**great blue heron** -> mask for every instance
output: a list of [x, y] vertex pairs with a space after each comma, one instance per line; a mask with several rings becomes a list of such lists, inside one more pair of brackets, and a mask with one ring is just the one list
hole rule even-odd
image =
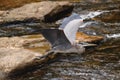
[[85, 50], [83, 46], [78, 44], [76, 44], [75, 40], [76, 36], [76, 33], [79, 27], [79, 26], [84, 22], [80, 19], [75, 20], [77, 19], [73, 20], [66, 25], [66, 26], [70, 26], [68, 27], [70, 28], [66, 27], [64, 29], [58, 28], [60, 29], [42, 29], [41, 32], [44, 37], [50, 42], [52, 46], [52, 50], [60, 51], [69, 52], [77, 52], [81, 53]]
[[94, 16], [90, 17], [82, 18], [79, 16], [81, 15], [75, 14], [73, 15], [72, 15], [69, 17], [65, 19], [64, 20], [61, 26], [57, 29], [42, 29], [41, 32], [44, 37], [50, 42], [52, 46], [52, 50], [67, 52], [74, 52], [81, 53], [85, 51], [85, 49], [83, 45], [79, 44], [78, 44], [75, 42], [76, 36], [77, 31], [79, 27], [83, 25], [84, 21], [88, 20]]

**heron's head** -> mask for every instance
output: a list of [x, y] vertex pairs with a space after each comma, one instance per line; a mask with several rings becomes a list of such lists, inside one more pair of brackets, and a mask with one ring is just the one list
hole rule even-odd
[[72, 21], [74, 21], [74, 25], [75, 23], [78, 27], [79, 26], [83, 25], [84, 22], [83, 19], [76, 19]]

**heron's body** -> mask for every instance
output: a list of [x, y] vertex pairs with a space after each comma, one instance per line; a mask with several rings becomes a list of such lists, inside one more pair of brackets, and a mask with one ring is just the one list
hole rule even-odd
[[65, 35], [63, 30], [57, 29], [42, 29], [41, 32], [46, 39], [51, 43], [52, 49], [53, 50], [56, 52], [69, 53], [75, 52], [76, 53], [81, 53], [85, 51], [85, 48], [81, 45], [72, 45], [68, 39], [67, 39], [66, 35]]

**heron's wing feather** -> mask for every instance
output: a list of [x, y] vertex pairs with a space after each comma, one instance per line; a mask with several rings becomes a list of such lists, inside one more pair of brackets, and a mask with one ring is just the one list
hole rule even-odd
[[71, 21], [65, 26], [64, 31], [64, 32], [66, 36], [71, 43], [71, 44], [75, 43], [76, 35], [78, 29], [80, 25], [82, 25], [81, 19], [76, 19]]
[[57, 39], [57, 34], [55, 34], [59, 31], [56, 29], [41, 29], [41, 32], [44, 37], [52, 44], [54, 44], [54, 43]]
[[60, 25], [59, 29], [64, 29], [67, 24], [71, 21], [75, 19], [81, 19], [80, 15], [75, 13], [72, 13], [72, 15], [66, 18], [62, 21], [62, 25]]
[[59, 45], [70, 44], [69, 40], [67, 39], [63, 31], [64, 30], [54, 29], [42, 29], [41, 32], [44, 37], [51, 43], [52, 47], [58, 46]]

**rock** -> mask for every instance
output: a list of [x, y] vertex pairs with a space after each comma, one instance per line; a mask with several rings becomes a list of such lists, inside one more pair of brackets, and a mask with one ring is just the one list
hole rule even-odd
[[0, 16], [4, 14], [6, 12], [4, 11], [0, 11]]
[[[24, 44], [26, 44], [36, 40], [37, 40], [39, 39], [29, 39], [22, 37], [2, 37], [1, 39], [0, 37], [1, 42], [0, 43], [0, 48], [4, 48], [2, 47], [7, 48], [12, 48], [10, 47], [15, 48], [22, 48]], [[41, 40], [39, 40], [39, 41], [40, 41]]]
[[35, 59], [35, 58], [39, 56], [39, 57], [43, 55], [41, 54], [29, 51], [24, 49], [16, 48], [0, 48], [0, 58], [1, 62], [0, 63], [0, 71], [4, 73], [8, 74], [13, 70], [19, 67], [19, 66], [23, 66], [29, 63]]
[[81, 32], [77, 32], [76, 37], [76, 42], [91, 42], [89, 43], [93, 42], [97, 42], [103, 40], [103, 37], [101, 36], [94, 36], [85, 34]]
[[[44, 38], [40, 35], [34, 36], [33, 38], [33, 35], [26, 35], [28, 36], [14, 37], [1, 37], [0, 39], [0, 80], [1, 80], [1, 78], [4, 78], [9, 76], [11, 77], [12, 75], [12, 77], [16, 75], [20, 75], [26, 72], [30, 71], [35, 68], [39, 66], [44, 65], [46, 62], [52, 58], [54, 58], [54, 55], [50, 54], [49, 56], [48, 53], [45, 51], [49, 50], [50, 46], [49, 48], [47, 44], [45, 40], [44, 42]], [[33, 50], [32, 51], [32, 47], [33, 49], [37, 48], [41, 49], [39, 51]], [[43, 48], [46, 44], [47, 46], [47, 48]]]
[[81, 2], [85, 2], [92, 3], [100, 3], [107, 2], [111, 2], [111, 0], [105, 0], [107, 1], [101, 0], [81, 0]]
[[40, 2], [42, 0], [26, 0], [28, 1], [24, 0], [13, 0], [15, 1], [7, 0], [2, 0], [0, 6], [0, 10], [5, 10], [14, 8], [22, 6], [25, 4], [34, 2], [38, 2], [39, 1]]
[[12, 23], [20, 22], [18, 21], [23, 22], [34, 22], [42, 20], [48, 22], [52, 22], [57, 20], [61, 18], [70, 13], [71, 13], [72, 9], [73, 11], [73, 6], [70, 2], [66, 1], [53, 1], [55, 2], [49, 1], [41, 1], [43, 2], [31, 3], [32, 4], [27, 4], [19, 8], [18, 8], [11, 10], [6, 11], [6, 13], [0, 16], [1, 17], [0, 20], [0, 24], [14, 22]]
[[114, 22], [118, 23], [117, 22], [119, 23], [120, 19], [120, 14], [119, 16], [120, 12], [119, 10], [115, 10], [113, 11], [107, 12], [103, 14], [102, 15], [95, 18], [95, 20], [98, 20], [103, 22], [112, 23], [116, 23]]

